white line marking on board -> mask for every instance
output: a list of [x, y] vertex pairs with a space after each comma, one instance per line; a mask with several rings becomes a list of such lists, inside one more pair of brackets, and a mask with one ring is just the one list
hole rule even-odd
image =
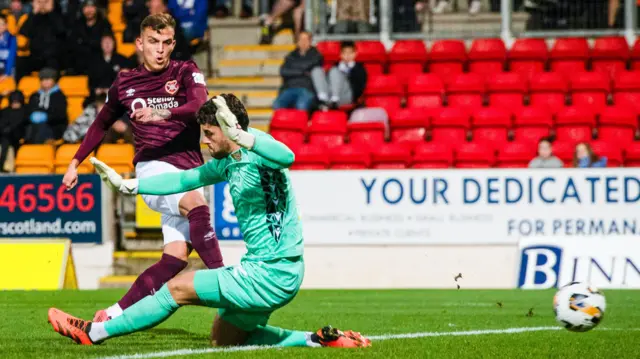
[[[562, 327], [554, 327], [547, 326], [545, 327], [521, 327], [501, 329], [474, 330], [466, 331], [440, 332], [426, 332], [380, 335], [367, 337], [374, 341], [379, 341], [395, 339], [408, 339], [430, 337], [457, 336], [469, 336], [499, 334], [514, 334], [528, 332], [545, 331], [562, 330]], [[118, 356], [104, 357], [100, 359], [137, 359], [158, 358], [214, 353], [224, 353], [265, 350], [283, 347], [269, 346], [240, 346], [242, 347], [220, 348], [188, 349], [169, 351], [122, 355]]]

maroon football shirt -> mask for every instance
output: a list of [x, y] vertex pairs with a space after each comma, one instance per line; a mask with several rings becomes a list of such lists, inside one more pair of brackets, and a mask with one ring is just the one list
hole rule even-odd
[[150, 72], [142, 65], [130, 72], [120, 72], [109, 90], [106, 103], [94, 122], [90, 127], [81, 145], [74, 158], [81, 162], [98, 147], [110, 126], [125, 113], [130, 116], [135, 109], [150, 107], [170, 110], [171, 116], [167, 121], [143, 122], [131, 121], [135, 145], [134, 165], [140, 162], [157, 160], [169, 163], [180, 169], [190, 169], [204, 164], [200, 148], [200, 128], [194, 116], [207, 99], [207, 91], [204, 77], [193, 61], [176, 61], [172, 60], [166, 69], [159, 72]]

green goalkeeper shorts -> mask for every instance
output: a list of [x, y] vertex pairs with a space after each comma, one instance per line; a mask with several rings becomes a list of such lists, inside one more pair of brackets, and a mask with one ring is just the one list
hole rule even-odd
[[304, 260], [301, 256], [291, 258], [283, 258], [270, 261], [243, 261], [238, 265], [209, 270], [202, 270], [196, 271], [194, 279], [194, 288], [201, 302], [208, 307], [219, 308], [218, 313], [223, 320], [241, 329], [248, 331], [254, 330], [258, 326], [265, 326], [272, 312], [290, 302], [298, 292], [304, 276]]

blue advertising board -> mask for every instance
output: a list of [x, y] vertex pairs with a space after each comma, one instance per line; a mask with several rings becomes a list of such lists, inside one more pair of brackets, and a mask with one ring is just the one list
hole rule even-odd
[[242, 240], [241, 232], [236, 218], [234, 205], [230, 194], [228, 182], [222, 182], [212, 186], [211, 197], [211, 207], [213, 211], [212, 222], [212, 226], [220, 240]]
[[11, 176], [0, 176], [0, 237], [7, 238], [69, 238], [75, 243], [102, 243], [102, 214], [101, 181], [99, 175], [80, 175], [78, 185], [68, 192], [62, 182], [62, 175], [13, 175]]

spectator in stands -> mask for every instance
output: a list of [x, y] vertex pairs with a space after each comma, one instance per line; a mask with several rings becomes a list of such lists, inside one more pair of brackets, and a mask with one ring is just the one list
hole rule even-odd
[[24, 4], [19, 0], [11, 0], [8, 8], [4, 8], [2, 12], [7, 18], [7, 22], [8, 30], [12, 35], [16, 36], [21, 25], [27, 19], [28, 15], [31, 11], [31, 6], [28, 4]]
[[344, 41], [341, 45], [341, 60], [330, 69], [327, 76], [321, 68], [311, 72], [313, 83], [316, 89], [322, 110], [337, 109], [339, 106], [354, 103], [363, 93], [366, 85], [367, 77], [366, 71], [362, 63], [355, 61], [357, 54], [354, 41]]
[[422, 27], [417, 14], [422, 14], [425, 8], [424, 0], [397, 0], [393, 2], [393, 32], [420, 32]]
[[201, 39], [204, 37], [208, 22], [207, 12], [208, 6], [208, 0], [202, 0], [186, 1], [182, 0], [168, 0], [168, 8], [174, 18], [179, 22], [186, 40], [191, 41], [195, 39]]
[[584, 142], [576, 145], [573, 162], [573, 167], [580, 168], [588, 168], [592, 167], [595, 168], [606, 167], [607, 163], [607, 157], [601, 157], [595, 154], [590, 144]]
[[563, 168], [563, 162], [557, 157], [553, 155], [552, 142], [550, 138], [546, 137], [541, 139], [538, 143], [538, 156], [530, 161], [529, 168]]
[[0, 15], [0, 83], [8, 77], [13, 76], [17, 50], [16, 38], [7, 30], [7, 19], [5, 15]]
[[[174, 38], [176, 42], [174, 49], [171, 55], [171, 59], [182, 60], [187, 60], [191, 59], [191, 50], [189, 45], [189, 41], [186, 39], [182, 30], [182, 26], [179, 20], [175, 18], [176, 22], [176, 25]], [[148, 0], [147, 5], [150, 15], [165, 13], [169, 12], [167, 5], [167, 0]], [[139, 28], [138, 30], [138, 36], [139, 34]]]
[[282, 16], [290, 10], [293, 10], [294, 30], [296, 41], [302, 30], [302, 24], [304, 12], [305, 0], [277, 0], [272, 9], [270, 14], [266, 15], [262, 21], [262, 36], [260, 42], [262, 44], [271, 44], [273, 40], [273, 36], [276, 34], [275, 20]]
[[[68, 126], [63, 135], [64, 141], [68, 143], [78, 143], [82, 141], [91, 125], [95, 120], [98, 114], [102, 109], [106, 100], [106, 94], [101, 94], [96, 96], [95, 101], [86, 106], [82, 114], [72, 123]], [[112, 126], [105, 137], [104, 143], [114, 143], [121, 139], [125, 140], [127, 142], [132, 142], [132, 132], [128, 123], [121, 119], [116, 121]]]
[[17, 151], [20, 139], [21, 139], [25, 132], [26, 120], [26, 112], [24, 106], [24, 94], [20, 91], [15, 91], [9, 94], [9, 100], [10, 106], [2, 110], [0, 114], [0, 172], [3, 172], [4, 166], [6, 160], [9, 147], [13, 147], [14, 151]]
[[314, 102], [315, 97], [314, 86], [311, 75], [312, 71], [322, 71], [323, 58], [319, 51], [312, 44], [312, 35], [307, 32], [302, 32], [298, 39], [297, 48], [286, 56], [285, 61], [280, 70], [280, 74], [284, 80], [278, 96], [273, 103], [273, 109], [288, 108], [295, 108], [301, 110], [310, 110]]
[[[457, 0], [439, 0], [436, 5], [432, 10], [434, 14], [441, 14], [447, 11], [451, 11], [452, 7], [452, 2]], [[481, 11], [482, 7], [482, 2], [479, 0], [468, 0], [468, 11], [470, 15], [477, 15]]]
[[69, 73], [82, 74], [87, 74], [90, 65], [88, 59], [92, 59], [100, 55], [101, 51], [101, 41], [104, 34], [112, 34], [112, 29], [110, 24], [107, 20], [97, 8], [95, 0], [85, 0], [82, 6], [82, 16], [77, 20], [75, 28], [70, 32], [71, 52], [72, 54], [70, 59], [72, 71], [68, 71]]
[[89, 84], [91, 95], [106, 94], [111, 85], [120, 71], [130, 67], [130, 61], [126, 58], [116, 52], [116, 42], [112, 34], [107, 34], [102, 36], [100, 44], [101, 48], [101, 53], [93, 58], [89, 65], [88, 73], [89, 77]]
[[65, 36], [66, 32], [63, 18], [60, 14], [54, 11], [54, 4], [53, 0], [34, 0], [32, 13], [28, 17], [18, 32], [29, 40], [29, 44], [30, 56], [18, 58], [16, 65], [16, 76], [18, 80], [33, 71], [37, 71], [45, 67], [56, 69], [61, 69], [61, 49], [65, 47]]
[[330, 23], [335, 23], [334, 29], [334, 33], [344, 34], [356, 32], [359, 33], [368, 33], [371, 29], [369, 22], [371, 21], [375, 22], [376, 20], [373, 6], [370, 0], [334, 0], [332, 4], [331, 16]]
[[[213, 15], [214, 15], [218, 18], [222, 18], [226, 17], [230, 14], [232, 5], [230, 0], [214, 0], [215, 6]], [[242, 0], [242, 6], [241, 11], [239, 15], [240, 18], [247, 18], [253, 16], [253, 7], [252, 0]], [[265, 0], [261, 0], [262, 3]]]
[[44, 68], [39, 72], [40, 82], [40, 90], [31, 95], [28, 106], [29, 120], [30, 123], [27, 128], [27, 133], [25, 137], [25, 142], [30, 143], [41, 144], [53, 139], [53, 140], [62, 138], [63, 133], [67, 126], [67, 101], [66, 97], [61, 91], [57, 84], [58, 75], [56, 70], [51, 68]]
[[142, 21], [149, 13], [145, 0], [123, 0], [123, 15], [126, 25], [126, 27], [123, 33], [123, 42], [128, 42], [126, 43], [134, 42], [139, 34]]

